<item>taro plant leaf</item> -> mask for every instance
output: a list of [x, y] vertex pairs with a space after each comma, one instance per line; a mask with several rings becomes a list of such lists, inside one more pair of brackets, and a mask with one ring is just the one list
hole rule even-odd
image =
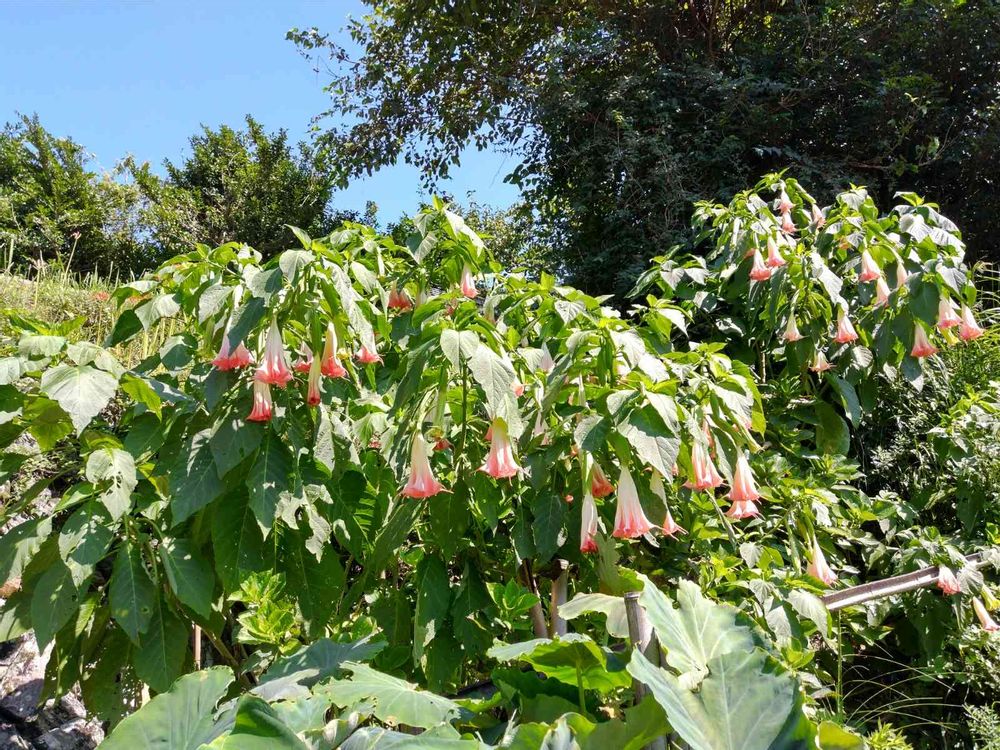
[[51, 532], [52, 525], [50, 515], [40, 518], [27, 520], [11, 529], [0, 536], [0, 584], [11, 580], [20, 577], [23, 570]]
[[287, 726], [278, 717], [277, 712], [262, 699], [252, 695], [243, 695], [238, 701], [233, 729], [224, 739], [212, 743], [212, 747], [224, 750], [310, 750], [308, 746]]
[[694, 750], [766, 750], [779, 747], [783, 750], [804, 750], [811, 745], [805, 727], [798, 688], [793, 678], [786, 674], [777, 674], [767, 665], [767, 655], [756, 647], [748, 651], [731, 651], [712, 656], [707, 665], [708, 673], [696, 692], [687, 689], [678, 677], [654, 665], [635, 649], [627, 669], [635, 678], [646, 685], [663, 708], [674, 731]]
[[141, 636], [139, 646], [135, 654], [134, 665], [137, 675], [155, 691], [162, 692], [168, 690], [172, 682], [182, 673], [186, 657], [188, 640], [190, 632], [186, 623], [172, 612], [160, 596], [155, 596], [153, 600], [152, 615], [145, 632]]
[[600, 593], [582, 594], [576, 595], [568, 602], [559, 606], [559, 614], [565, 619], [569, 620], [577, 618], [585, 613], [596, 612], [606, 615], [606, 627], [609, 635], [620, 638], [627, 638], [629, 635], [624, 598]]
[[233, 682], [233, 672], [227, 667], [213, 667], [208, 669], [182, 676], [165, 692], [154, 697], [133, 714], [123, 719], [114, 729], [101, 747], [108, 750], [195, 750], [211, 738], [214, 708]]
[[109, 485], [100, 493], [100, 500], [110, 513], [113, 520], [117, 521], [128, 512], [131, 506], [131, 494], [138, 482], [134, 458], [126, 451], [117, 448], [103, 447], [92, 452], [88, 458], [85, 471], [86, 478], [91, 482]]
[[[484, 750], [489, 747], [473, 739], [464, 739], [459, 736], [444, 737], [432, 730], [419, 735], [415, 735], [379, 727], [362, 727], [354, 731], [342, 744], [335, 746], [340, 750]], [[536, 743], [531, 750], [536, 750], [540, 747]]]
[[277, 659], [260, 678], [255, 693], [272, 701], [279, 696], [288, 697], [307, 694], [303, 689], [331, 677], [343, 676], [342, 664], [371, 660], [385, 645], [384, 641], [373, 641], [367, 638], [342, 644], [323, 637], [288, 656]]
[[487, 655], [500, 661], [523, 661], [532, 666], [535, 670], [560, 681], [574, 686], [582, 683], [585, 688], [605, 692], [631, 684], [624, 667], [610, 651], [599, 646], [589, 637], [581, 634], [571, 633], [556, 639], [541, 638], [514, 644], [498, 644], [489, 650]]
[[736, 623], [737, 612], [734, 608], [717, 604], [704, 597], [696, 583], [680, 579], [677, 597], [678, 607], [646, 578], [640, 575], [644, 585], [639, 600], [666, 654], [667, 664], [681, 672], [681, 682], [687, 687], [694, 688], [706, 673], [710, 659], [731, 652], [747, 652], [757, 646], [750, 628]]
[[217, 498], [223, 491], [223, 485], [217, 473], [211, 447], [211, 430], [203, 430], [192, 435], [185, 440], [172, 463], [169, 473], [171, 497], [171, 509], [174, 525], [179, 524]]
[[288, 488], [288, 478], [292, 468], [292, 458], [285, 444], [274, 430], [269, 429], [247, 477], [246, 484], [249, 494], [250, 505], [265, 536], [269, 533], [272, 527], [281, 493]]
[[214, 584], [215, 580], [209, 563], [201, 554], [193, 543], [185, 539], [164, 539], [158, 550], [168, 583], [181, 602], [206, 620], [211, 616]]
[[43, 372], [40, 383], [41, 391], [56, 402], [69, 416], [78, 435], [107, 405], [116, 392], [118, 383], [117, 379], [112, 375], [89, 365], [77, 366], [62, 364]]
[[156, 589], [144, 566], [139, 548], [127, 542], [120, 549], [115, 561], [109, 589], [109, 595], [112, 613], [115, 620], [134, 643], [138, 644], [140, 636], [147, 628], [152, 617], [157, 597]]
[[361, 701], [370, 700], [375, 704], [374, 715], [383, 722], [395, 725], [402, 724], [424, 728], [428, 728], [459, 717], [460, 706], [450, 699], [421, 690], [416, 685], [373, 669], [363, 664], [349, 662], [342, 666], [352, 674], [351, 678], [335, 680], [317, 689], [329, 694], [335, 704], [342, 707], [351, 706]]

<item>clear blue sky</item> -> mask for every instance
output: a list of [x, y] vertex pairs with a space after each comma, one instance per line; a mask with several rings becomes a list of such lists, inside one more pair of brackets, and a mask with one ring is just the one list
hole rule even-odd
[[[164, 158], [177, 159], [186, 151], [187, 138], [201, 126], [240, 125], [245, 114], [252, 114], [269, 129], [286, 128], [294, 139], [304, 138], [312, 116], [324, 110], [329, 102], [321, 87], [325, 82], [284, 38], [288, 28], [316, 26], [330, 33], [339, 32], [348, 14], [361, 16], [365, 7], [357, 0], [310, 1], [306, 0], [162, 0], [155, 2], [0, 0], [0, 122], [13, 120], [15, 113], [38, 113], [44, 126], [55, 134], [71, 136], [95, 155], [97, 165], [109, 169], [127, 152], [159, 170]], [[404, 163], [357, 182], [333, 198], [335, 207], [363, 209], [367, 199], [377, 202], [382, 223], [415, 210], [421, 197], [416, 171]], [[471, 150], [445, 189], [463, 201], [467, 190], [474, 190], [477, 201], [499, 206], [509, 205], [516, 197], [515, 189], [501, 181], [515, 164], [502, 154]]]

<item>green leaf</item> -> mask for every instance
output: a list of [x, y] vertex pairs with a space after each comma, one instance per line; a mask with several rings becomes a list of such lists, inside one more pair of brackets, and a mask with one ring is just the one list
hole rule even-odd
[[224, 416], [213, 426], [210, 441], [212, 454], [220, 479], [252, 455], [260, 446], [265, 432], [256, 425], [248, 424], [242, 415], [231, 413]]
[[121, 548], [116, 558], [109, 588], [109, 594], [112, 616], [134, 643], [139, 644], [141, 634], [145, 632], [150, 623], [157, 600], [157, 593], [143, 563], [140, 548], [127, 542]]
[[116, 320], [113, 330], [104, 343], [108, 346], [114, 346], [130, 340], [143, 331], [143, 326], [135, 311], [131, 308], [122, 312]]
[[555, 639], [541, 638], [514, 644], [499, 643], [489, 650], [488, 656], [501, 661], [523, 661], [529, 664], [537, 671], [566, 684], [576, 686], [579, 678], [585, 688], [606, 692], [627, 686], [631, 682], [624, 668], [610, 650], [601, 648], [588, 636], [574, 632]]
[[206, 620], [211, 617], [214, 585], [215, 581], [209, 562], [203, 557], [191, 541], [184, 539], [164, 539], [159, 548], [159, 554], [169, 585], [181, 602]]
[[290, 529], [283, 529], [281, 536], [281, 557], [285, 570], [289, 592], [293, 595], [311, 638], [322, 634], [337, 605], [338, 600], [343, 594], [347, 576], [335, 550], [327, 550], [320, 560], [307, 549], [303, 533]]
[[31, 620], [40, 649], [44, 649], [56, 634], [71, 618], [78, 609], [82, 600], [84, 590], [89, 583], [93, 566], [81, 566], [71, 562], [57, 561], [43, 573], [34, 586], [31, 603]]
[[859, 425], [862, 417], [862, 411], [859, 399], [856, 390], [852, 384], [839, 376], [827, 373], [827, 379], [839, 394], [846, 413], [852, 424], [856, 427]]
[[460, 331], [453, 329], [446, 329], [441, 332], [440, 341], [442, 351], [454, 368], [458, 370], [462, 361], [469, 362], [475, 355], [480, 344], [480, 339], [474, 331]]
[[60, 336], [40, 335], [26, 335], [21, 337], [18, 343], [18, 349], [19, 353], [30, 358], [53, 357], [61, 352], [66, 343], [66, 339]]
[[74, 562], [80, 565], [95, 565], [103, 559], [108, 548], [113, 540], [117, 524], [113, 522], [109, 513], [104, 506], [95, 501], [89, 501], [69, 517], [59, 533], [59, 543], [60, 555], [65, 560]]
[[51, 533], [52, 526], [51, 515], [39, 518], [27, 520], [9, 530], [0, 536], [0, 584], [20, 577], [25, 567]]
[[388, 675], [359, 663], [344, 663], [344, 668], [353, 674], [350, 679], [332, 681], [321, 689], [326, 694], [339, 706], [348, 707], [364, 700], [370, 700], [375, 703], [374, 714], [379, 720], [392, 725], [405, 725], [426, 728], [434, 726], [458, 717], [460, 708], [458, 704], [444, 697], [421, 690], [416, 685]]
[[229, 735], [220, 743], [213, 743], [213, 747], [225, 750], [308, 750], [308, 746], [298, 738], [296, 734], [278, 718], [278, 714], [262, 699], [252, 695], [242, 695], [238, 702], [234, 725]]
[[619, 431], [633, 447], [641, 460], [656, 469], [662, 476], [670, 477], [680, 450], [680, 439], [676, 434], [672, 434], [652, 407], [645, 406], [640, 409], [633, 409], [625, 422], [619, 426]]
[[154, 697], [133, 714], [123, 719], [114, 729], [101, 746], [103, 750], [195, 750], [212, 738], [215, 706], [225, 695], [233, 681], [232, 671], [227, 667], [213, 667], [206, 670], [185, 675], [177, 680], [168, 691]]
[[203, 430], [190, 436], [183, 444], [169, 470], [171, 501], [171, 509], [174, 525], [179, 524], [220, 496], [224, 488], [217, 471], [211, 449], [211, 430]]
[[516, 434], [519, 417], [516, 401], [512, 390], [515, 374], [513, 367], [507, 359], [497, 354], [485, 344], [481, 342], [469, 363], [470, 370], [474, 379], [483, 389], [491, 416], [505, 418], [512, 434]]
[[99, 498], [111, 515], [112, 519], [117, 521], [131, 509], [131, 494], [137, 485], [138, 481], [134, 459], [128, 452], [117, 448], [101, 447], [90, 454], [87, 461], [85, 473], [87, 479], [97, 485], [104, 486]]
[[0, 385], [6, 385], [14, 383], [19, 379], [25, 370], [21, 357], [11, 356], [0, 357]]
[[451, 600], [451, 592], [447, 568], [440, 558], [430, 555], [423, 558], [417, 567], [417, 596], [414, 619], [413, 658], [419, 664], [424, 658], [426, 648], [441, 630], [446, 622]]
[[818, 733], [819, 747], [823, 750], [865, 750], [868, 746], [863, 738], [830, 721], [822, 721], [818, 727]]
[[24, 410], [22, 418], [28, 425], [29, 431], [38, 443], [39, 449], [43, 452], [51, 451], [59, 441], [73, 432], [73, 425], [65, 411], [55, 402], [44, 397], [37, 397]]
[[148, 301], [134, 308], [134, 312], [144, 330], [148, 330], [160, 320], [164, 318], [172, 317], [180, 311], [180, 306], [173, 294], [161, 294]]
[[212, 518], [212, 539], [216, 570], [227, 591], [235, 591], [244, 577], [250, 573], [266, 570], [268, 566], [269, 551], [245, 493], [233, 493], [218, 504]]
[[186, 623], [171, 611], [161, 597], [155, 595], [152, 616], [145, 632], [141, 637], [139, 646], [135, 654], [134, 663], [136, 674], [154, 690], [158, 692], [165, 692], [183, 671], [186, 658], [190, 630]]
[[76, 366], [62, 364], [44, 372], [40, 383], [41, 391], [58, 403], [63, 410], [69, 415], [78, 435], [107, 405], [116, 392], [118, 380], [112, 375], [88, 365]]
[[816, 431], [817, 447], [822, 453], [847, 455], [850, 445], [850, 432], [846, 423], [829, 404], [818, 400], [815, 405], [815, 410], [818, 420]]
[[285, 444], [273, 429], [268, 429], [262, 445], [250, 470], [246, 481], [250, 505], [265, 536], [269, 533], [272, 528], [281, 493], [288, 489], [288, 477], [292, 469], [292, 457]]
[[291, 282], [294, 278], [299, 269], [306, 267], [315, 260], [314, 254], [305, 250], [287, 250], [280, 255], [278, 263], [279, 267], [287, 280]]
[[532, 512], [534, 519], [532, 530], [537, 556], [536, 562], [540, 565], [547, 563], [558, 549], [565, 543], [567, 536], [564, 526], [567, 504], [556, 493], [544, 491], [537, 495], [532, 503]]
[[592, 414], [586, 416], [579, 422], [574, 431], [574, 441], [581, 450], [592, 453], [602, 450], [605, 444], [608, 428], [608, 422], [602, 415]]
[[620, 638], [629, 638], [629, 633], [624, 598], [600, 593], [578, 593], [568, 602], [559, 606], [559, 614], [566, 620], [574, 619], [585, 613], [597, 612], [606, 615], [606, 625], [609, 635]]

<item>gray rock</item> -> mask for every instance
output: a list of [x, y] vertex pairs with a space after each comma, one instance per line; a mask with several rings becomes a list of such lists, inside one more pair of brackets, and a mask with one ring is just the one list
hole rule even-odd
[[44, 670], [51, 648], [40, 654], [33, 634], [27, 634], [20, 638], [16, 648], [0, 664], [0, 709], [18, 719], [24, 721], [31, 719], [38, 712], [38, 705], [44, 681]]
[[104, 739], [104, 733], [98, 723], [93, 721], [89, 722], [83, 719], [77, 719], [45, 733], [35, 741], [35, 747], [47, 750], [91, 750], [97, 747]]

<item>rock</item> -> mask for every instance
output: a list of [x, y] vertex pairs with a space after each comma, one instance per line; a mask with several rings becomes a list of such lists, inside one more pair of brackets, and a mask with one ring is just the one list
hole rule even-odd
[[18, 733], [16, 729], [11, 725], [0, 722], [0, 748], [7, 750], [32, 750], [32, 745]]
[[17, 648], [0, 662], [0, 710], [12, 717], [24, 721], [31, 719], [37, 712], [44, 680], [44, 670], [51, 647], [40, 655], [33, 634], [26, 634], [17, 640]]
[[97, 747], [104, 740], [104, 734], [98, 722], [93, 721], [89, 722], [84, 719], [76, 719], [52, 730], [44, 734], [35, 741], [35, 747], [47, 750], [90, 750]]

